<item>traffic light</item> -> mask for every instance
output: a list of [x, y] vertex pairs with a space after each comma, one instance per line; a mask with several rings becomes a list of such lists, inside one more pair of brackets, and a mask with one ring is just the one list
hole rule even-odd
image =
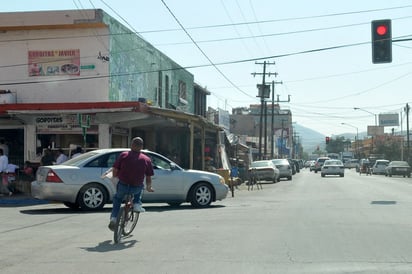
[[372, 36], [372, 62], [375, 64], [384, 63], [388, 63], [392, 62], [392, 47], [391, 24], [391, 19], [385, 19], [383, 20], [376, 20], [372, 21], [371, 25], [372, 29], [371, 28]]
[[328, 136], [326, 136], [325, 139], [326, 144], [329, 144], [330, 140], [330, 137]]

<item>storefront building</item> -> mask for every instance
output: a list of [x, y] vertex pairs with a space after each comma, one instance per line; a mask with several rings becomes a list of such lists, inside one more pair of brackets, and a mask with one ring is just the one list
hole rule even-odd
[[[196, 142], [204, 146], [208, 135], [216, 136], [219, 129], [196, 115], [197, 109], [204, 110], [206, 102], [205, 97], [208, 93], [194, 93], [194, 76], [133, 32], [101, 10], [69, 10], [67, 11], [52, 11], [0, 13], [0, 47], [0, 138], [6, 141], [10, 148], [10, 161], [21, 166], [24, 161], [36, 161], [43, 150], [47, 148], [53, 149], [62, 148], [70, 154], [73, 147], [80, 146], [85, 150], [98, 148], [119, 147], [127, 147], [131, 138], [136, 135], [143, 136], [147, 149], [167, 151], [180, 156], [186, 167], [192, 167], [196, 165], [193, 159], [204, 155], [204, 149], [200, 147], [199, 156], [194, 156], [197, 148]], [[163, 137], [163, 133], [168, 133], [168, 137]]]

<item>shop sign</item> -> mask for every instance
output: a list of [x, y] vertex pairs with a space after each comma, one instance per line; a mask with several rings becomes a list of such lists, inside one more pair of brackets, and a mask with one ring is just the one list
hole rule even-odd
[[[36, 125], [53, 124], [75, 124], [75, 125], [79, 124], [79, 120], [78, 115], [72, 114], [74, 115], [48, 115], [36, 117], [35, 120]], [[88, 117], [90, 117], [90, 124], [96, 124], [95, 119], [95, 115], [89, 113]]]
[[129, 134], [129, 130], [128, 128], [116, 127], [112, 127], [112, 134], [119, 135], [128, 136]]
[[[83, 132], [82, 127], [79, 125], [67, 124], [40, 124], [42, 125], [37, 125], [37, 133], [50, 134], [59, 134], [63, 133], [78, 134], [82, 134]], [[93, 125], [87, 129], [87, 133], [90, 134], [97, 134], [98, 132], [98, 125]]]
[[47, 76], [73, 75], [80, 76], [80, 49], [58, 49], [54, 50], [32, 50], [28, 51], [28, 74], [30, 77]]
[[[64, 116], [47, 116], [35, 117], [35, 121], [37, 128], [38, 133], [65, 133], [82, 134], [82, 128], [78, 121], [78, 117], [75, 115], [66, 115]], [[91, 127], [86, 131], [93, 134], [98, 133], [98, 126], [95, 122], [95, 115], [90, 115], [90, 121]]]

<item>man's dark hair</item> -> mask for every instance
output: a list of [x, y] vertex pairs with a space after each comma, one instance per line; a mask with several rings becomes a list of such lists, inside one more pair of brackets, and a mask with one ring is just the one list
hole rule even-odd
[[132, 144], [138, 145], [142, 146], [143, 144], [144, 143], [142, 138], [140, 137], [136, 137], [132, 139]]

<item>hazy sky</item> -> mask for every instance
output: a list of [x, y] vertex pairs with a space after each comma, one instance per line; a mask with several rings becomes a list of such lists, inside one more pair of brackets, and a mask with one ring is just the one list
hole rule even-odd
[[[290, 102], [280, 102], [281, 107], [292, 111], [294, 122], [327, 135], [359, 131], [366, 131], [367, 125], [375, 125], [375, 115], [382, 113], [399, 113], [403, 131], [406, 130], [405, 106], [412, 103], [412, 42], [394, 42], [393, 47], [393, 62], [389, 64], [371, 64], [371, 21], [378, 19], [392, 19], [392, 39], [412, 38], [412, 2], [407, 0], [349, 0], [345, 1], [315, 0], [310, 1], [298, 0], [281, 1], [271, 0], [129, 0], [99, 0], [50, 1], [15, 0], [2, 2], [1, 12], [44, 10], [81, 9], [100, 8], [131, 28], [179, 64], [193, 73], [196, 82], [205, 87], [212, 93], [208, 98], [208, 106], [225, 109], [231, 112], [232, 107], [247, 107], [258, 102], [256, 84], [263, 82], [260, 75], [252, 76], [254, 72], [263, 73], [263, 66], [255, 63], [270, 62], [266, 71], [279, 74], [265, 78], [267, 82], [276, 81], [276, 94], [280, 101], [287, 101], [290, 94]], [[400, 125], [394, 130], [402, 130]], [[392, 128], [385, 128], [386, 133]]]

